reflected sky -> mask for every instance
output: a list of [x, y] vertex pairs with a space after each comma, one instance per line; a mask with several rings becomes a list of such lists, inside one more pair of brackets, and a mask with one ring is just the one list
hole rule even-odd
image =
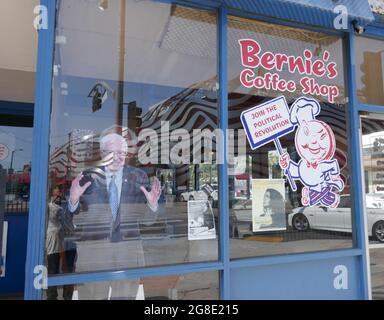
[[[96, 134], [116, 123], [115, 115], [116, 111], [116, 101], [110, 93], [107, 99], [103, 104], [101, 109], [96, 112], [92, 112], [92, 98], [88, 97], [89, 92], [98, 80], [94, 79], [74, 77], [61, 77], [61, 83], [67, 83], [67, 92], [63, 92], [58, 85], [55, 89], [53, 100], [51, 135], [51, 146], [53, 151], [67, 142], [69, 137], [68, 134], [75, 129], [82, 129], [93, 130]], [[138, 107], [143, 109], [142, 115], [144, 115], [150, 108], [182, 91], [184, 88], [126, 82], [124, 85], [124, 103], [135, 101]], [[123, 126], [127, 126], [127, 108], [123, 108]], [[114, 89], [117, 87], [116, 82], [110, 81], [105, 81]]]
[[15, 171], [22, 170], [24, 165], [30, 163], [32, 155], [32, 128], [20, 127], [16, 127], [0, 126], [0, 143], [7, 145], [10, 150], [7, 158], [1, 161], [0, 159], [0, 164], [6, 169], [10, 168], [11, 158], [11, 154], [12, 150], [22, 149], [22, 151], [18, 151], [14, 153], [13, 165], [12, 166]]

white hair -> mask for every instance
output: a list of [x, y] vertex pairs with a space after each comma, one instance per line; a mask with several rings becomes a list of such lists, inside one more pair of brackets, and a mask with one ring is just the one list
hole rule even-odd
[[112, 143], [120, 140], [125, 150], [129, 149], [128, 148], [128, 145], [126, 140], [120, 135], [115, 133], [110, 133], [101, 137], [100, 142], [100, 149], [103, 149], [106, 144]]

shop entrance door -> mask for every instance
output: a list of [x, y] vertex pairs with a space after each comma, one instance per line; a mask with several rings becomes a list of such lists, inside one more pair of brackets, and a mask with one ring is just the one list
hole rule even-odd
[[30, 107], [30, 115], [22, 116], [11, 116], [4, 114], [5, 105], [17, 106], [15, 103], [0, 102], [0, 160], [0, 299], [5, 298], [19, 299], [23, 296], [26, 253], [28, 225], [28, 218], [30, 186], [31, 163], [32, 145], [32, 119], [33, 105], [23, 104], [18, 104], [18, 107]]
[[384, 300], [384, 114], [371, 114], [361, 115], [361, 136], [362, 154], [365, 188], [365, 213], [368, 238], [370, 263], [371, 287], [372, 299], [377, 300]]

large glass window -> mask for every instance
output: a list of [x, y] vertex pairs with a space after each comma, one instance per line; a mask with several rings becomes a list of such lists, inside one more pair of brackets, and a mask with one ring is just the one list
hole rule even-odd
[[365, 206], [366, 232], [369, 239], [370, 270], [371, 278], [371, 288], [372, 298], [376, 300], [383, 300], [383, 252], [384, 234], [384, 173], [383, 169], [384, 165], [384, 126], [383, 115], [379, 114], [368, 114], [361, 117], [362, 145], [365, 190], [363, 191], [365, 195]]
[[215, 13], [149, 1], [108, 1], [108, 6], [100, 9], [97, 2], [67, 0], [60, 5], [57, 23], [50, 142], [49, 191], [47, 217], [46, 248], [48, 272], [51, 276], [59, 273], [88, 272], [99, 270], [120, 270], [129, 268], [203, 261], [214, 261], [218, 259], [217, 210], [218, 201], [215, 138], [210, 135], [217, 127], [218, 108], [216, 86], [217, 79], [216, 42], [217, 30]]
[[348, 160], [348, 127], [343, 58], [343, 41], [338, 37], [234, 17], [230, 17], [228, 33], [228, 76], [230, 137], [234, 138], [230, 152], [233, 157], [229, 170], [231, 257], [236, 258], [345, 248], [352, 247], [351, 224], [350, 185]]
[[356, 44], [355, 54], [356, 60], [356, 73], [357, 93], [360, 103], [379, 105], [384, 105], [384, 41], [360, 37], [356, 37]]
[[361, 118], [362, 126], [362, 147], [365, 184], [365, 210], [367, 225], [367, 233], [370, 238], [370, 244], [379, 244], [384, 242], [384, 175], [383, 171], [384, 161], [384, 123], [382, 115], [377, 114], [373, 114], [368, 117]]

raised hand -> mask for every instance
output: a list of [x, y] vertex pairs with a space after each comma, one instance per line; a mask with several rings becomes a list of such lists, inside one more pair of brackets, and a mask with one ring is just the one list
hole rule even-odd
[[72, 182], [70, 190], [70, 202], [74, 205], [78, 203], [80, 199], [80, 198], [91, 184], [91, 182], [90, 181], [86, 183], [82, 186], [80, 186], [80, 182], [83, 177], [84, 177], [83, 173], [80, 173]]
[[279, 161], [280, 166], [283, 170], [288, 168], [290, 160], [290, 157], [288, 153], [284, 153], [280, 156]]
[[148, 204], [152, 209], [152, 210], [157, 211], [158, 206], [158, 202], [161, 194], [161, 184], [159, 180], [155, 177], [153, 180], [151, 187], [151, 191], [147, 191], [145, 187], [143, 186], [139, 187], [144, 194], [147, 200]]

